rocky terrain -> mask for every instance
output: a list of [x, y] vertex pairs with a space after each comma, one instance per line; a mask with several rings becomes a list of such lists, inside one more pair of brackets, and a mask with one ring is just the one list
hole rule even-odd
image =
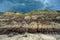
[[[27, 13], [20, 13], [20, 12], [4, 12], [4, 13], [0, 13], [1, 15], [0, 15], [0, 31], [3, 31], [0, 34], [2, 33], [3, 34], [4, 32], [7, 32], [7, 31], [13, 31], [14, 32], [14, 31], [19, 31], [20, 34], [20, 31], [25, 32], [27, 31], [27, 32], [41, 32], [41, 31], [45, 31], [43, 32], [44, 33], [44, 32], [48, 32], [48, 31], [53, 32], [54, 31], [54, 32], [59, 32], [60, 33], [59, 30], [60, 30], [60, 13], [56, 11], [52, 11], [52, 10], [47, 11], [45, 10], [45, 11], [42, 11], [42, 10], [40, 11], [38, 10], [38, 11], [31, 11], [31, 12], [27, 12]], [[3, 29], [5, 29], [3, 30]], [[4, 31], [5, 30], [5, 31]]]
[[48, 35], [50, 34], [40, 34], [42, 33], [37, 34], [25, 33], [26, 34], [21, 34], [15, 35], [11, 34], [7, 35], [0, 35], [0, 40], [60, 40], [60, 35], [54, 34]]
[[[6, 40], [16, 40], [17, 39], [17, 40], [56, 40], [56, 38], [60, 38], [60, 36], [56, 36], [60, 34], [60, 12], [59, 11], [52, 11], [52, 10], [47, 11], [47, 10], [42, 11], [42, 10], [38, 10], [38, 11], [31, 11], [31, 12], [27, 12], [27, 13], [21, 13], [21, 12], [5, 12], [3, 13], [3, 12], [0, 12], [0, 36], [4, 36], [4, 35], [1, 35], [1, 34], [5, 34], [6, 37], [8, 38], [5, 38], [3, 39], [3, 38], [1, 40], [7, 39]], [[8, 34], [8, 35], [12, 33], [13, 35], [16, 35], [16, 36], [10, 38], [10, 37], [7, 37], [7, 35], [6, 34]], [[20, 35], [22, 32], [24, 35]], [[42, 35], [43, 37], [42, 37], [43, 39], [41, 39], [41, 35]], [[29, 33], [34, 33], [34, 34], [29, 34]], [[44, 36], [46, 36], [47, 38], [45, 39], [45, 37]], [[56, 35], [52, 35], [52, 34], [56, 34]], [[26, 32], [28, 33], [25, 35]], [[35, 33], [37, 33], [37, 35]], [[42, 34], [40, 34], [41, 32]], [[31, 35], [30, 37], [29, 35]], [[15, 37], [17, 38], [15, 39]], [[19, 39], [17, 39], [18, 37]], [[52, 37], [52, 36], [54, 36]], [[39, 34], [38, 33], [39, 33]], [[19, 35], [18, 35], [19, 34]], [[46, 35], [45, 35], [46, 34]], [[20, 36], [19, 35], [20, 35]], [[40, 35], [40, 36], [39, 35]], [[48, 35], [48, 36], [47, 36]], [[50, 36], [51, 35], [51, 36]], [[26, 36], [26, 37], [25, 36]], [[28, 36], [28, 37], [27, 36]], [[60, 40], [60, 39], [59, 40]]]

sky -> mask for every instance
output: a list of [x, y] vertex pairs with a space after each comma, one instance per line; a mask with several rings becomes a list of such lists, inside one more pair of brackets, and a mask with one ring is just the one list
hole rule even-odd
[[26, 12], [34, 10], [42, 10], [46, 9], [51, 10], [60, 10], [60, 0], [0, 0], [0, 12], [11, 11], [22, 12]]

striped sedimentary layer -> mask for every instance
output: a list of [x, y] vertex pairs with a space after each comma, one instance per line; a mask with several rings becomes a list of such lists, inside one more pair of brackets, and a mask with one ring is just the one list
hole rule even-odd
[[27, 14], [21, 15], [23, 14], [18, 13], [14, 14], [13, 12], [6, 12], [5, 14], [1, 15], [0, 16], [0, 34], [8, 34], [12, 32], [12, 33], [16, 33], [14, 32], [19, 33], [31, 32], [34, 33], [39, 32], [44, 33], [47, 32], [45, 33], [49, 32], [48, 33], [52, 32], [56, 33], [60, 33], [59, 29], [60, 31], [60, 15], [59, 17], [60, 14], [55, 11], [50, 12], [52, 11], [46, 12], [48, 11], [43, 12], [42, 10], [42, 12], [38, 11], [37, 12], [33, 11], [35, 12], [31, 12]]

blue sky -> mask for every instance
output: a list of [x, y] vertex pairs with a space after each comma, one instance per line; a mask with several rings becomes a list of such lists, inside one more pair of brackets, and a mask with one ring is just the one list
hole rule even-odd
[[26, 12], [34, 10], [41, 10], [45, 9], [54, 10], [60, 10], [60, 0], [0, 0], [0, 12], [3, 12], [11, 10], [9, 11], [13, 10], [11, 11], [22, 12]]

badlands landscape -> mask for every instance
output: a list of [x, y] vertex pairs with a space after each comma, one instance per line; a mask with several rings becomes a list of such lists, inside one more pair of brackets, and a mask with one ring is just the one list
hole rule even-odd
[[6, 12], [0, 12], [0, 40], [60, 40], [60, 11], [46, 10], [37, 10], [33, 11], [24, 13], [20, 12], [14, 12], [10, 11]]

